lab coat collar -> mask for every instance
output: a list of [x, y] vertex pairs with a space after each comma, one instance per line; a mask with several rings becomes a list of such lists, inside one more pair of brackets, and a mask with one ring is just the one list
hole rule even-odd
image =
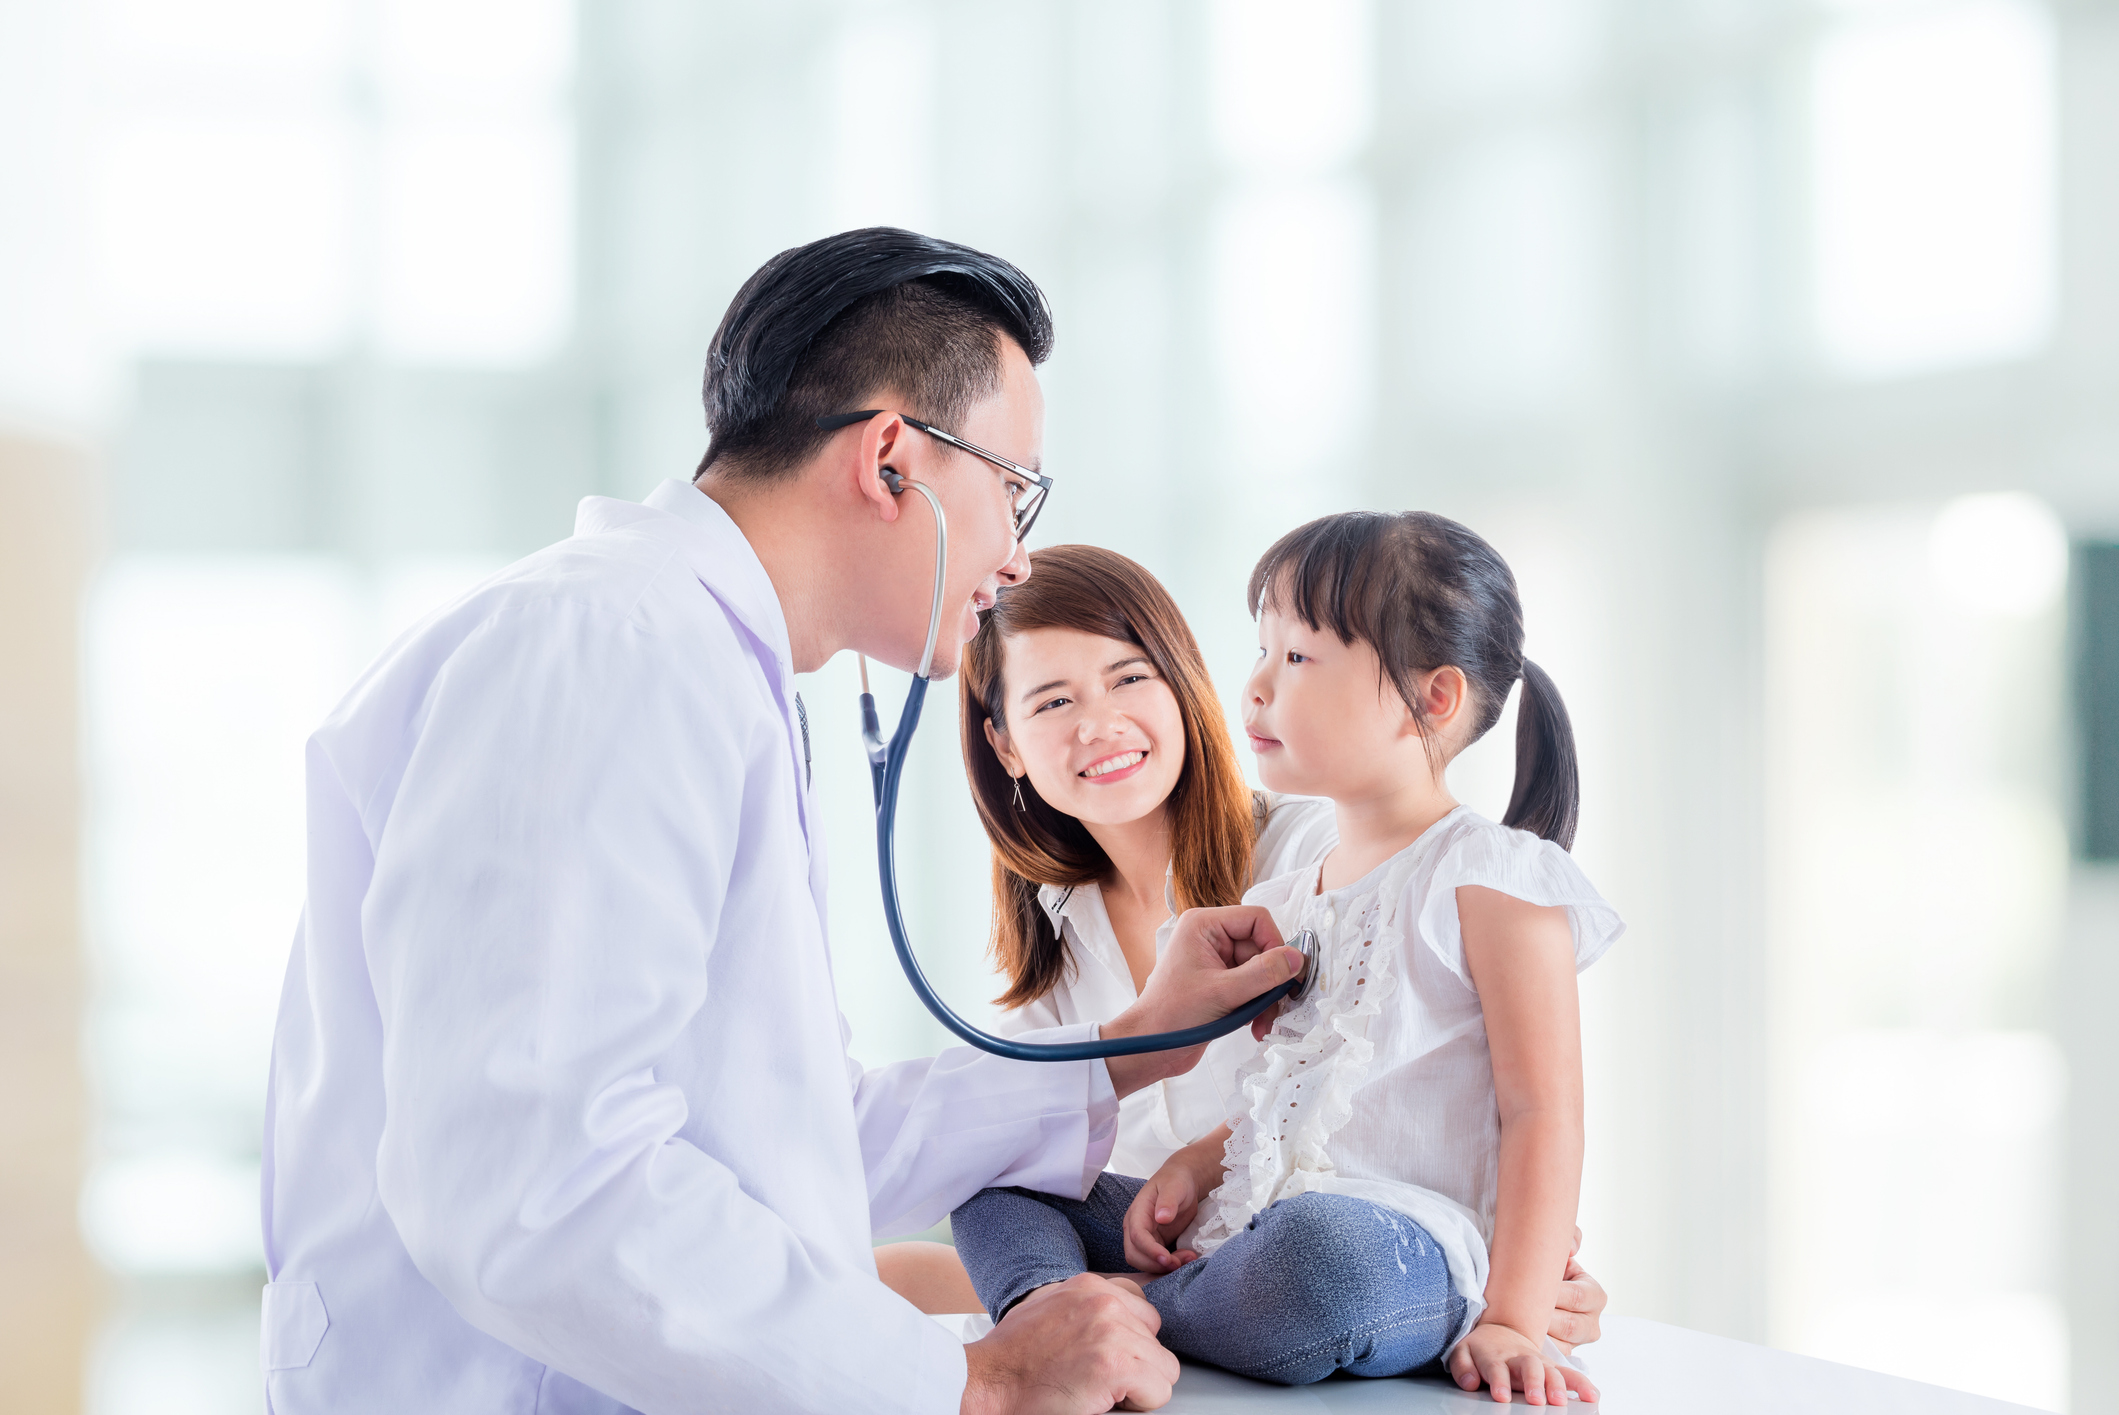
[[648, 519], [642, 511], [661, 513], [661, 518], [675, 523], [675, 536], [696, 576], [774, 655], [784, 679], [793, 677], [791, 646], [784, 611], [764, 566], [740, 529], [717, 502], [689, 482], [673, 478], [663, 481], [639, 504], [603, 497], [584, 498], [577, 511], [576, 535], [592, 534]]

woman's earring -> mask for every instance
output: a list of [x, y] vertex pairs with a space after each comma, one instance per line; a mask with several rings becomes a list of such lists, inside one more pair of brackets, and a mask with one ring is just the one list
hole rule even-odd
[[1016, 809], [1022, 811], [1027, 809], [1021, 789], [1021, 777], [1013, 777], [1013, 798]]

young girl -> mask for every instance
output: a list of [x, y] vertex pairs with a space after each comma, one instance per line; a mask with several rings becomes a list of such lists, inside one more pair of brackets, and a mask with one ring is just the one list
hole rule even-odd
[[[1522, 657], [1521, 611], [1510, 570], [1476, 534], [1436, 515], [1363, 513], [1324, 518], [1283, 537], [1258, 564], [1249, 588], [1263, 653], [1247, 688], [1246, 725], [1268, 788], [1332, 799], [1339, 841], [1321, 863], [1257, 885], [1245, 898], [1270, 910], [1284, 937], [1312, 929], [1323, 947], [1309, 993], [1274, 1020], [1239, 1072], [1229, 1125], [1175, 1155], [1146, 1181], [1107, 1174], [1081, 1203], [1015, 1190], [986, 1190], [958, 1210], [952, 1225], [960, 1256], [993, 1317], [1047, 1284], [1086, 1270], [1158, 1274], [1143, 1287], [1171, 1350], [1264, 1379], [1299, 1385], [1335, 1372], [1386, 1377], [1414, 1370], [1445, 1354], [1460, 1384], [1541, 1405], [1595, 1392], [1579, 1373], [1543, 1360], [1543, 1338], [1570, 1250], [1583, 1142], [1575, 973], [1605, 952], [1622, 925], [1568, 857], [1578, 795], [1571, 728], [1552, 682]], [[1451, 799], [1444, 768], [1492, 726], [1520, 677], [1516, 788], [1500, 826]]]

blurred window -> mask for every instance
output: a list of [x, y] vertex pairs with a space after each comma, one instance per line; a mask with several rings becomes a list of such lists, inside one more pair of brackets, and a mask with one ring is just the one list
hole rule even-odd
[[572, 11], [566, 0], [285, 0], [110, 0], [100, 15], [105, 76], [96, 241], [107, 323], [122, 348], [148, 353], [315, 360], [357, 342], [400, 362], [517, 366], [550, 357], [565, 339], [572, 319]]
[[1410, 195], [1409, 246], [1398, 253], [1409, 297], [1400, 322], [1413, 362], [1413, 386], [1422, 400], [1450, 416], [1483, 420], [1545, 411], [1582, 388], [1594, 370], [1602, 324], [1606, 261], [1603, 152], [1594, 122], [1496, 131], [1446, 149], [1429, 165]]
[[2052, 16], [2037, 0], [1971, 0], [1919, 5], [1874, 3], [1842, 5], [1817, 51], [1811, 77], [1814, 190], [1815, 320], [1823, 357], [1835, 369], [1857, 375], [1887, 375], [2023, 356], [2041, 347], [2051, 326], [2055, 275], [2055, 102]]
[[2067, 1328], [2061, 1295], [2059, 1163], [2066, 1071], [2046, 1007], [2066, 894], [2063, 594], [2068, 549], [2054, 514], [2033, 497], [2000, 494], [1964, 497], [1940, 507], [1813, 512], [1785, 521], [1771, 543], [1767, 582], [1774, 1062], [1775, 1341], [1805, 1353], [2054, 1410], [2066, 1410]]

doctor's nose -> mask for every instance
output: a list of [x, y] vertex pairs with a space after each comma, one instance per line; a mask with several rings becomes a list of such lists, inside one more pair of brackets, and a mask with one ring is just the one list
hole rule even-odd
[[1018, 584], [1030, 577], [1031, 568], [1026, 547], [1019, 540], [1014, 546], [1011, 556], [996, 573], [1001, 586]]

